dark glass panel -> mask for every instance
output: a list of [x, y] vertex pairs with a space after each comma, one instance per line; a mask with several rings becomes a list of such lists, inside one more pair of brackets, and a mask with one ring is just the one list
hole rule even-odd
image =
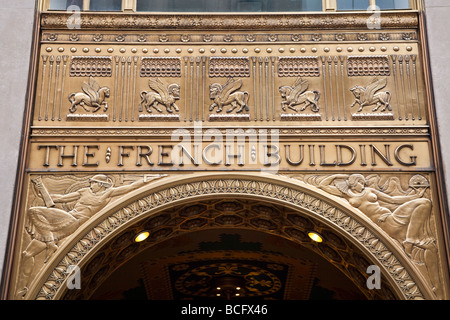
[[340, 10], [367, 10], [369, 6], [370, 5], [369, 0], [337, 0], [337, 9]]
[[409, 9], [409, 0], [377, 0], [376, 3], [377, 6], [381, 9]]
[[90, 0], [90, 10], [95, 11], [121, 11], [122, 9], [122, 0]]
[[276, 12], [309, 11], [322, 11], [322, 0], [188, 0], [137, 0], [137, 11], [158, 12]]
[[65, 10], [71, 6], [76, 6], [82, 9], [83, 5], [83, 0], [52, 0], [50, 5], [50, 9], [53, 10]]

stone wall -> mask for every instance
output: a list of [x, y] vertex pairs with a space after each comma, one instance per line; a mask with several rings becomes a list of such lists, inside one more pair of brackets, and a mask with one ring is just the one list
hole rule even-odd
[[[448, 59], [448, 51], [450, 47], [450, 34], [448, 31], [450, 27], [450, 21], [448, 18], [450, 15], [450, 2], [447, 0], [425, 0], [426, 17], [431, 69], [438, 126], [441, 143], [441, 152], [443, 160], [446, 182], [450, 181], [450, 144], [447, 142], [450, 141], [450, 129], [448, 125], [450, 122], [450, 113], [448, 107], [450, 99], [450, 92], [447, 87], [450, 83], [449, 75], [450, 73], [450, 65]], [[447, 194], [450, 195], [450, 188], [447, 187]]]
[[0, 201], [1, 205], [0, 214], [0, 271], [3, 271], [4, 256], [9, 230], [11, 213], [18, 161], [18, 157], [23, 127], [23, 120], [29, 72], [35, 7], [35, 0], [16, 0], [12, 1], [2, 1], [0, 8], [0, 68], [1, 72], [0, 85], [0, 91], [2, 95], [0, 102], [0, 109], [2, 116], [0, 120], [0, 143], [2, 151], [0, 155]]

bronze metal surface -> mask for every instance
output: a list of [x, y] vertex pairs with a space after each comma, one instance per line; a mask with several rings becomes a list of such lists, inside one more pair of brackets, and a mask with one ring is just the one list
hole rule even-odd
[[[380, 28], [368, 28], [368, 13], [344, 13], [245, 15], [82, 13], [80, 29], [67, 29], [67, 13], [45, 12], [40, 15], [39, 42], [35, 65], [34, 98], [29, 107], [30, 121], [26, 123], [26, 153], [20, 177], [24, 182], [20, 189], [9, 273], [8, 299], [57, 299], [62, 298], [69, 265], [82, 266], [124, 228], [133, 228], [143, 219], [197, 195], [200, 201], [218, 196], [240, 196], [288, 206], [298, 214], [312, 217], [324, 223], [380, 264], [397, 299], [447, 299], [449, 295], [445, 219], [445, 207], [441, 205], [443, 187], [425, 51], [419, 11], [383, 12]], [[295, 222], [277, 216], [278, 235], [296, 242]], [[251, 226], [260, 231], [276, 221], [266, 218]], [[185, 217], [177, 221], [179, 230], [190, 223], [196, 224]], [[222, 224], [216, 219], [208, 225]]]

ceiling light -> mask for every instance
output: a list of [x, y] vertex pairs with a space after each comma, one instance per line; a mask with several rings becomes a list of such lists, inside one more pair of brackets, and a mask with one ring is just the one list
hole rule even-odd
[[148, 238], [150, 234], [148, 231], [143, 231], [139, 233], [134, 239], [135, 242], [141, 242]]
[[316, 232], [312, 231], [308, 233], [308, 235], [313, 241], [318, 242], [322, 242], [323, 240], [322, 236]]
[[238, 276], [220, 276], [212, 279], [212, 293], [217, 297], [225, 298], [229, 300], [234, 297], [242, 297], [245, 293], [245, 289], [244, 285], [246, 280]]

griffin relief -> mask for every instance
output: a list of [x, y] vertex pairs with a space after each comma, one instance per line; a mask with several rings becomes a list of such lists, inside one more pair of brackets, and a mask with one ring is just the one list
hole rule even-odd
[[175, 102], [180, 99], [180, 86], [177, 84], [171, 84], [167, 85], [162, 82], [158, 77], [156, 80], [152, 79], [149, 80], [149, 87], [155, 92], [149, 91], [142, 91], [140, 95], [141, 97], [141, 101], [139, 107], [139, 112], [142, 112], [144, 107], [149, 113], [152, 113], [152, 107], [159, 112], [161, 113], [164, 111], [158, 105], [163, 105], [168, 113], [179, 112], [179, 109]]
[[213, 100], [213, 104], [211, 104], [209, 110], [212, 111], [217, 107], [216, 113], [220, 113], [223, 109], [223, 107], [227, 105], [232, 105], [227, 111], [227, 113], [231, 113], [234, 109], [238, 108], [235, 112], [240, 113], [243, 111], [249, 111], [248, 102], [249, 96], [248, 92], [238, 91], [242, 86], [242, 79], [234, 80], [233, 78], [229, 78], [225, 85], [223, 85], [216, 83], [210, 85], [210, 99]]
[[357, 86], [350, 89], [350, 90], [356, 98], [355, 102], [351, 106], [351, 108], [358, 104], [360, 105], [358, 112], [361, 112], [365, 106], [376, 105], [372, 111], [377, 111], [381, 107], [380, 111], [384, 111], [387, 109], [392, 112], [392, 108], [390, 104], [391, 94], [389, 91], [379, 91], [386, 87], [387, 83], [387, 78], [382, 79], [376, 79], [370, 83], [367, 87]]
[[110, 89], [107, 87], [100, 87], [96, 80], [94, 78], [90, 77], [88, 82], [83, 82], [82, 87], [82, 92], [77, 93], [73, 93], [69, 95], [69, 100], [71, 103], [69, 110], [73, 114], [77, 109], [79, 105], [88, 112], [96, 112], [104, 106], [104, 111], [107, 111], [108, 107], [106, 100], [110, 95]]
[[296, 112], [298, 111], [295, 106], [304, 104], [300, 111], [304, 111], [307, 107], [311, 106], [311, 111], [318, 112], [319, 108], [318, 101], [320, 97], [320, 93], [316, 90], [307, 92], [309, 85], [307, 80], [303, 80], [299, 77], [296, 81], [293, 86], [280, 86], [279, 91], [283, 100], [282, 103], [282, 110], [286, 112], [286, 107]]

